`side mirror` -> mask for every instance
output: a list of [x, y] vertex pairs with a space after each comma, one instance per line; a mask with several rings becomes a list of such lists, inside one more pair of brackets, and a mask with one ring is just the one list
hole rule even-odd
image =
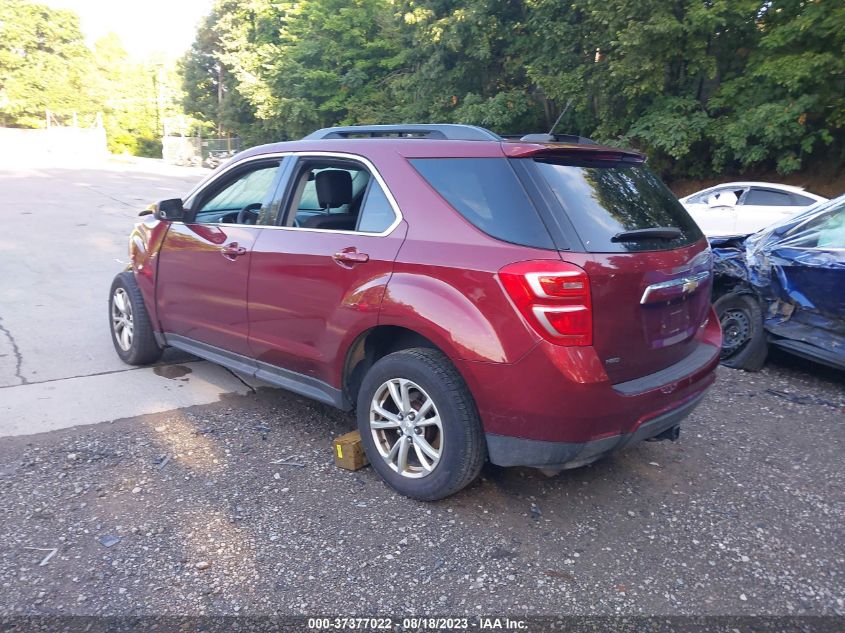
[[184, 217], [183, 199], [177, 198], [175, 199], [169, 199], [160, 201], [152, 206], [154, 207], [152, 210], [155, 217], [160, 220], [167, 221], [182, 220]]

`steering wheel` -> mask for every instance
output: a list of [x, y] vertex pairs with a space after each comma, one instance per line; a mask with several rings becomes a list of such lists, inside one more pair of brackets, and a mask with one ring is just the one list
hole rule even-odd
[[293, 226], [299, 228], [302, 226], [300, 220], [296, 217], [294, 217], [293, 222]]
[[257, 222], [259, 215], [258, 211], [263, 205], [259, 202], [257, 203], [250, 203], [239, 211], [237, 216], [236, 223], [239, 224], [246, 224], [253, 225]]

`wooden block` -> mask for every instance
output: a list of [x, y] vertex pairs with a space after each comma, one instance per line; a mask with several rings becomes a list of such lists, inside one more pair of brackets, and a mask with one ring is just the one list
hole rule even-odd
[[334, 454], [336, 466], [345, 469], [353, 471], [357, 470], [369, 464], [369, 462], [363, 448], [360, 435], [358, 431], [353, 431], [336, 438], [333, 442]]

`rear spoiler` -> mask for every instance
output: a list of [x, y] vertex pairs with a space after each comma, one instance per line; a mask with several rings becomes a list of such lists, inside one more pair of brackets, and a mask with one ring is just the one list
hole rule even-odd
[[644, 154], [630, 150], [610, 147], [593, 144], [538, 143], [514, 142], [503, 142], [502, 147], [506, 156], [513, 158], [558, 158], [579, 160], [639, 163], [643, 163], [647, 160]]

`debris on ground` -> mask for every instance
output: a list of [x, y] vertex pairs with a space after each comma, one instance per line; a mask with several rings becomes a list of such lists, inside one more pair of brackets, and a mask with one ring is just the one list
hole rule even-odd
[[120, 542], [121, 538], [117, 536], [113, 535], [103, 535], [97, 538], [97, 540], [103, 546], [108, 548]]
[[41, 559], [38, 566], [42, 567], [48, 564], [49, 560], [57, 553], [58, 549], [56, 548], [50, 548], [28, 547], [23, 548], [25, 549], [39, 551], [45, 551], [49, 553]]

